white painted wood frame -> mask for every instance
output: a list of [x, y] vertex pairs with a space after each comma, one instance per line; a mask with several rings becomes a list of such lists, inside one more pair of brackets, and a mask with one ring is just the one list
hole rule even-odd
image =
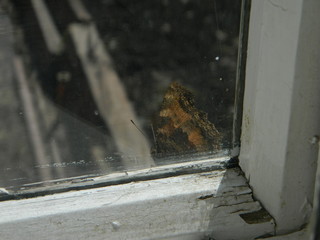
[[250, 182], [255, 197], [260, 200], [265, 207], [276, 220], [278, 234], [293, 231], [308, 222], [312, 208], [316, 167], [317, 163], [318, 145], [313, 139], [320, 133], [320, 52], [319, 48], [320, 38], [320, 0], [252, 0], [248, 45], [243, 116], [240, 158], [240, 164]]
[[69, 192], [21, 200], [6, 201], [0, 203], [1, 214], [0, 223], [0, 239], [86, 239], [126, 239], [135, 240], [148, 239], [161, 239], [182, 240], [190, 239], [194, 240], [209, 239], [229, 240], [236, 239], [254, 239], [260, 236], [274, 234], [274, 222], [270, 215], [262, 209], [259, 203], [252, 198], [252, 193], [239, 168], [227, 169], [160, 179], [78, 191]]

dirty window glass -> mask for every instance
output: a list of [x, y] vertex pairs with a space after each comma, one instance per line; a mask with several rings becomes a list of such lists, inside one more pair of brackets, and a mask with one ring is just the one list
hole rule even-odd
[[66, 1], [2, 0], [0, 11], [0, 111], [1, 117], [0, 126], [0, 186], [9, 189], [25, 188], [28, 184], [66, 178], [90, 175], [94, 176], [165, 165], [190, 160], [228, 156], [235, 146], [234, 129], [235, 96], [241, 1], [227, 0], [146, 0], [140, 1], [118, 0], [72, 0]]

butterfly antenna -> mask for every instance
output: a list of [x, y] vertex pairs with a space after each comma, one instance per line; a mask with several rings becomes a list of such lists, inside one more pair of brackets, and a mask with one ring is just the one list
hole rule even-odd
[[152, 134], [153, 134], [154, 143], [156, 144], [156, 139], [154, 131], [153, 124], [149, 124], [151, 125]]
[[142, 135], [146, 138], [146, 136], [139, 127], [135, 124], [133, 120], [130, 120], [133, 125], [140, 131]]

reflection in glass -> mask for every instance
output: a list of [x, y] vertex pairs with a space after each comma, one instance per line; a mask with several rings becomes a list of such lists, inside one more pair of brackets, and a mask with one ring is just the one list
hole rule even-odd
[[1, 2], [0, 15], [0, 89], [1, 93], [0, 112], [2, 116], [0, 131], [1, 165], [0, 186], [9, 189], [26, 186], [30, 183], [87, 175], [97, 175], [120, 171], [148, 168], [165, 164], [207, 157], [213, 158], [229, 154], [232, 147], [232, 131], [241, 1], [197, 0], [146, 1], [112, 0], [73, 0], [65, 1], [7, 0]]

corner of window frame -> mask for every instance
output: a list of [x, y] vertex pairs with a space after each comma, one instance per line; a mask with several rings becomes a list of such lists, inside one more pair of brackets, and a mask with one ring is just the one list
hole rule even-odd
[[251, 6], [245, 85], [242, 125], [241, 148], [239, 159], [241, 168], [245, 173], [256, 199], [260, 200], [263, 205], [276, 220], [276, 234], [283, 234], [297, 230], [309, 222], [312, 211], [316, 170], [318, 155], [318, 144], [313, 143], [312, 139], [320, 133], [320, 86], [319, 82], [320, 70], [320, 53], [317, 49], [317, 44], [320, 40], [320, 22], [317, 17], [320, 10], [320, 2], [316, 0], [302, 1], [285, 0], [281, 1], [266, 1], [252, 1]]

